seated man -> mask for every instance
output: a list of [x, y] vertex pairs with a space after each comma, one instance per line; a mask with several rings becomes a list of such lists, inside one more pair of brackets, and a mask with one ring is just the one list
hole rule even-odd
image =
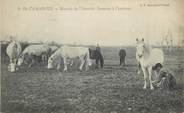
[[152, 68], [155, 72], [156, 70], [157, 75], [156, 79], [153, 83], [154, 85], [162, 89], [174, 89], [176, 85], [176, 80], [175, 78], [169, 70], [165, 68], [163, 68], [162, 64], [158, 63]]

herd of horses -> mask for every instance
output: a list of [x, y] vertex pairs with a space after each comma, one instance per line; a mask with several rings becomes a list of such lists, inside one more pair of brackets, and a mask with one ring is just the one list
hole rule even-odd
[[[27, 61], [33, 62], [37, 57], [41, 57], [42, 60], [47, 61], [47, 68], [50, 69], [56, 67], [56, 69], [60, 69], [62, 62], [64, 65], [64, 71], [67, 71], [68, 62], [74, 62], [72, 61], [74, 58], [78, 58], [80, 60], [80, 64], [79, 69], [82, 70], [82, 69], [85, 64], [86, 70], [90, 69], [88, 67], [92, 65], [92, 60], [95, 60], [97, 69], [99, 64], [99, 62], [102, 69], [104, 65], [104, 59], [102, 54], [100, 50], [93, 49], [86, 47], [80, 47], [62, 46], [58, 48], [52, 50], [50, 46], [46, 45], [35, 46], [31, 45], [30, 45], [23, 50], [22, 49], [20, 43], [16, 41], [12, 41], [8, 46], [6, 50], [8, 57], [9, 55], [10, 62], [8, 68], [11, 72], [15, 72], [18, 68], [18, 67], [24, 63], [30, 63]], [[153, 72], [152, 67], [156, 64], [158, 63], [163, 64], [164, 62], [164, 54], [162, 49], [158, 48], [153, 48], [149, 45], [145, 43], [144, 39], [138, 40], [140, 39], [136, 39], [136, 54], [135, 52], [137, 62], [138, 64], [138, 73], [139, 73], [141, 69], [143, 71], [144, 79], [144, 84], [143, 89], [146, 89], [148, 86], [148, 81], [149, 79], [150, 89], [154, 89], [153, 85], [151, 84], [153, 83], [152, 78]], [[120, 65], [125, 65], [126, 61], [126, 52], [124, 49], [120, 49], [119, 54]], [[157, 73], [155, 73], [156, 75], [157, 77]], [[30, 60], [25, 60], [28, 59]]]

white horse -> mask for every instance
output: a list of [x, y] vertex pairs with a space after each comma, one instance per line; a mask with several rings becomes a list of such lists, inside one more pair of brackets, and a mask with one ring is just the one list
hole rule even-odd
[[21, 44], [19, 42], [13, 41], [7, 46], [6, 51], [6, 52], [10, 60], [8, 67], [8, 70], [9, 68], [11, 72], [15, 72], [16, 70], [16, 66], [18, 58], [22, 50]]
[[67, 59], [73, 59], [78, 57], [80, 59], [81, 63], [79, 69], [80, 70], [82, 71], [83, 66], [86, 62], [86, 71], [87, 71], [89, 67], [87, 66], [91, 65], [91, 61], [90, 59], [89, 52], [88, 48], [84, 47], [75, 47], [63, 46], [61, 47], [54, 53], [49, 57], [48, 64], [48, 69], [50, 69], [56, 66], [58, 70], [59, 69], [60, 69], [61, 62], [61, 58], [63, 59], [64, 65], [64, 71], [67, 71]]
[[158, 48], [152, 48], [151, 46], [147, 45], [144, 43], [144, 39], [140, 40], [136, 39], [137, 43], [136, 50], [136, 54], [138, 58], [140, 64], [144, 75], [144, 85], [143, 89], [146, 89], [147, 87], [147, 80], [149, 76], [150, 86], [151, 87], [149, 88], [154, 89], [153, 85], [152, 84], [152, 70], [153, 72], [152, 68], [155, 64], [159, 63], [163, 64], [164, 60], [164, 55], [163, 50], [162, 50]]
[[37, 44], [39, 45], [30, 45], [24, 49], [20, 56], [18, 60], [18, 64], [19, 66], [22, 65], [26, 58], [31, 58], [28, 60], [31, 60], [31, 63], [29, 65], [30, 67], [35, 59], [34, 58], [34, 57], [31, 56], [40, 57], [42, 61], [43, 62], [47, 61], [48, 57], [48, 56], [51, 51], [50, 47], [47, 45], [41, 44]]

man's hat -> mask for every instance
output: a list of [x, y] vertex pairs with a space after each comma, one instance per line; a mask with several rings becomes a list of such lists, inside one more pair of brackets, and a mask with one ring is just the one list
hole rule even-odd
[[157, 63], [156, 65], [152, 67], [152, 70], [155, 70], [159, 67], [163, 68], [161, 67], [163, 67], [161, 63]]

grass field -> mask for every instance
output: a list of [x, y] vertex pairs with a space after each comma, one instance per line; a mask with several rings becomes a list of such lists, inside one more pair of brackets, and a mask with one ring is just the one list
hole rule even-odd
[[148, 87], [147, 91], [142, 89], [143, 85], [143, 75], [138, 75], [136, 72], [135, 47], [125, 47], [127, 54], [127, 65], [123, 67], [118, 66], [119, 62], [118, 54], [119, 48], [117, 47], [102, 47], [102, 51], [105, 61], [105, 65], [103, 69], [92, 69], [86, 72], [80, 72], [75, 69], [70, 69], [69, 72], [65, 72], [54, 70], [50, 70], [46, 69], [46, 66], [35, 66], [30, 68], [26, 67], [22, 67], [19, 71], [15, 73], [11, 73], [7, 71], [8, 58], [3, 53], [5, 49], [2, 49], [1, 60], [1, 110], [2, 113], [180, 113], [184, 112], [184, 54], [184, 50], [176, 50], [172, 52], [165, 52], [165, 66], [171, 69], [176, 77], [178, 85], [176, 89], [172, 91], [160, 90], [161, 89], [151, 90]]

